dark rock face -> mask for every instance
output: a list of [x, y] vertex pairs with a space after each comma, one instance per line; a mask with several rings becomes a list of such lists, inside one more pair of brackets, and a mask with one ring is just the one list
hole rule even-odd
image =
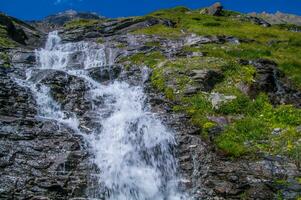
[[9, 36], [13, 40], [21, 44], [25, 44], [25, 41], [28, 39], [25, 33], [22, 29], [17, 29], [13, 22], [11, 18], [2, 14], [0, 14], [0, 25], [4, 26], [6, 29]]
[[121, 72], [121, 67], [119, 66], [108, 66], [104, 68], [92, 68], [88, 70], [91, 77], [95, 80], [101, 83], [109, 81], [114, 80], [118, 77]]
[[49, 121], [42, 121], [35, 118], [37, 111], [37, 106], [32, 96], [30, 91], [20, 86], [11, 79], [11, 75], [15, 73], [10, 69], [0, 67], [0, 74], [1, 78], [0, 85], [0, 102], [1, 106], [0, 111], [0, 180], [0, 199], [63, 199], [82, 196], [85, 196], [88, 182], [94, 178], [86, 176], [90, 174], [91, 166], [88, 161], [88, 154], [80, 136], [73, 133], [72, 130], [62, 126], [58, 126], [55, 122]]
[[33, 119], [2, 118], [0, 135], [1, 139], [0, 174], [2, 180], [0, 184], [1, 189], [0, 196], [1, 199], [25, 199], [29, 198], [36, 199], [46, 198], [53, 199], [66, 199], [66, 195], [70, 197], [84, 196], [88, 180], [87, 173], [89, 166], [87, 163], [87, 154], [81, 145], [81, 139], [71, 134], [69, 130], [58, 126], [54, 123], [48, 122], [40, 122]]
[[42, 45], [45, 38], [45, 35], [40, 31], [36, 29], [30, 25], [22, 21], [12, 17], [7, 16], [3, 14], [0, 14], [0, 25], [4, 26], [7, 32], [9, 37], [14, 41], [22, 45], [25, 45], [30, 48], [36, 48]]
[[250, 62], [255, 66], [256, 70], [256, 78], [255, 76], [256, 81], [251, 87], [250, 92], [252, 96], [256, 95], [261, 92], [266, 92], [269, 96], [272, 103], [277, 104], [292, 104], [298, 107], [301, 107], [301, 93], [293, 88], [288, 84], [284, 78], [283, 74], [277, 69], [277, 64], [272, 61], [264, 59], [258, 59]]
[[212, 70], [208, 70], [204, 69], [206, 70], [193, 70], [190, 74], [190, 75], [194, 81], [198, 83], [199, 85], [200, 90], [205, 91], [207, 92], [212, 90], [216, 84], [222, 81], [223, 79], [223, 74], [217, 71]]
[[[87, 89], [85, 84], [83, 80], [71, 75], [61, 71], [49, 71], [47, 74], [40, 82], [50, 87], [51, 91], [51, 94], [54, 99], [61, 104], [63, 109], [65, 110], [74, 112], [80, 115], [85, 114], [83, 113], [91, 107], [91, 106], [85, 99], [85, 92]], [[45, 73], [43, 70], [41, 73]]]
[[0, 68], [0, 74], [1, 78], [0, 87], [1, 87], [0, 94], [0, 102], [1, 106], [0, 111], [0, 115], [11, 117], [18, 117], [22, 118], [27, 116], [32, 117], [36, 114], [36, 110], [33, 97], [31, 95], [29, 91], [23, 88], [13, 81], [8, 77], [8, 73], [9, 69], [1, 67]]

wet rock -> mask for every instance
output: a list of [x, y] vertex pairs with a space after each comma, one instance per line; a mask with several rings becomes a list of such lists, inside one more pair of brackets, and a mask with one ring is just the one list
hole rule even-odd
[[[77, 77], [62, 71], [53, 71], [45, 70], [46, 76], [40, 82], [50, 87], [50, 93], [53, 98], [62, 105], [65, 110], [72, 111], [82, 116], [91, 106], [89, 102], [85, 100], [85, 91], [87, 90], [85, 82], [81, 79]], [[40, 72], [43, 74], [44, 70]]]
[[33, 51], [26, 51], [22, 50], [24, 51], [13, 51], [10, 53], [12, 56], [11, 61], [14, 65], [19, 64], [34, 64], [36, 61], [35, 52]]
[[106, 67], [102, 67], [92, 68], [88, 70], [88, 71], [91, 77], [95, 80], [101, 83], [108, 81], [112, 81], [116, 79], [119, 75], [121, 72], [121, 67], [119, 66], [104, 66]]
[[0, 67], [0, 75], [1, 79], [0, 84], [0, 115], [14, 117], [31, 117], [35, 115], [36, 113], [36, 107], [34, 99], [31, 94], [28, 90], [20, 86], [9, 77], [9, 73], [8, 73], [10, 69]]

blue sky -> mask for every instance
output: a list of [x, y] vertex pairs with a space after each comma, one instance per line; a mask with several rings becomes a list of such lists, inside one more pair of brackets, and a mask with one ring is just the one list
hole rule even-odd
[[[210, 5], [217, 0], [0, 0], [0, 11], [24, 20], [40, 19], [51, 14], [70, 9], [73, 9], [79, 11], [87, 11], [96, 12], [107, 17], [117, 17], [128, 16], [143, 15], [158, 9], [167, 8], [182, 5], [193, 9]], [[301, 0], [220, 0], [227, 9], [229, 9], [247, 13], [250, 12], [263, 12], [261, 11], [274, 12], [279, 11], [301, 15]]]

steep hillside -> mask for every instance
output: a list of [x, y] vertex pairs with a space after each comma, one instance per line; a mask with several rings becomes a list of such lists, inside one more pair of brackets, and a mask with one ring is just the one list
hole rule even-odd
[[[15, 198], [19, 199], [45, 197], [57, 199], [86, 198], [94, 197], [100, 199], [108, 197], [110, 190], [101, 185], [92, 174], [99, 173], [98, 165], [88, 162], [95, 157], [81, 135], [77, 135], [68, 127], [60, 127], [52, 120], [34, 118], [38, 112], [38, 103], [28, 89], [21, 88], [14, 80], [38, 81], [35, 86], [37, 91], [41, 90], [43, 84], [49, 87], [52, 97], [69, 117], [75, 115], [79, 120], [79, 129], [88, 136], [98, 123], [96, 113], [91, 111], [94, 107], [105, 105], [107, 96], [89, 102], [85, 96], [91, 93], [90, 88], [75, 70], [71, 74], [54, 69], [28, 76], [27, 70], [40, 64], [33, 49], [40, 48], [45, 41], [45, 31], [57, 29], [61, 44], [70, 44], [59, 49], [69, 55], [67, 65], [63, 58], [61, 62], [73, 70], [81, 69], [88, 63], [98, 61], [99, 57], [107, 62], [100, 68], [83, 69], [91, 79], [106, 86], [115, 81], [124, 81], [130, 85], [140, 85], [144, 89], [151, 112], [156, 113], [164, 125], [174, 131], [177, 145], [172, 148], [177, 159], [180, 177], [180, 188], [195, 199], [300, 199], [301, 192], [301, 34], [289, 24], [275, 25], [264, 19], [231, 11], [223, 10], [219, 3], [208, 8], [192, 10], [182, 7], [156, 11], [145, 16], [113, 19], [80, 16], [55, 23], [49, 19], [29, 25], [6, 15], [0, 15], [0, 31], [1, 99], [0, 117], [1, 125], [0, 140], [3, 145], [0, 156], [2, 170], [0, 177], [11, 177], [0, 184], [0, 198]], [[39, 140], [48, 141], [44, 147]], [[56, 144], [65, 151], [57, 151]], [[67, 166], [65, 171], [61, 173], [63, 166]], [[36, 162], [35, 157], [39, 158], [42, 162]], [[98, 49], [104, 49], [100, 55]], [[59, 45], [54, 40], [52, 45]], [[150, 70], [150, 77], [146, 76]]]

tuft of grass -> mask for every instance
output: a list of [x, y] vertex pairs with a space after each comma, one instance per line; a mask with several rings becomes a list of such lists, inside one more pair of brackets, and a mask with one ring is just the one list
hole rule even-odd
[[166, 26], [161, 24], [159, 24], [145, 28], [139, 29], [132, 32], [134, 34], [139, 34], [154, 35], [158, 35], [170, 38], [175, 38], [180, 36], [181, 34], [180, 30], [178, 29], [173, 28], [169, 27]]
[[82, 27], [88, 27], [97, 25], [100, 21], [101, 20], [89, 19], [76, 19], [71, 21], [70, 21], [65, 24], [64, 23], [64, 28], [68, 29], [72, 29]]
[[2, 61], [3, 65], [1, 66], [6, 67], [10, 67], [10, 59], [9, 55], [5, 52], [0, 52], [0, 60]]
[[7, 27], [5, 27], [1, 25], [0, 26], [0, 47], [4, 48], [8, 48], [13, 47], [15, 46], [13, 41], [9, 38], [6, 28]]
[[271, 51], [267, 50], [255, 49], [244, 49], [240, 50], [232, 50], [225, 52], [229, 55], [233, 57], [241, 58], [254, 59], [263, 57], [272, 56]]

